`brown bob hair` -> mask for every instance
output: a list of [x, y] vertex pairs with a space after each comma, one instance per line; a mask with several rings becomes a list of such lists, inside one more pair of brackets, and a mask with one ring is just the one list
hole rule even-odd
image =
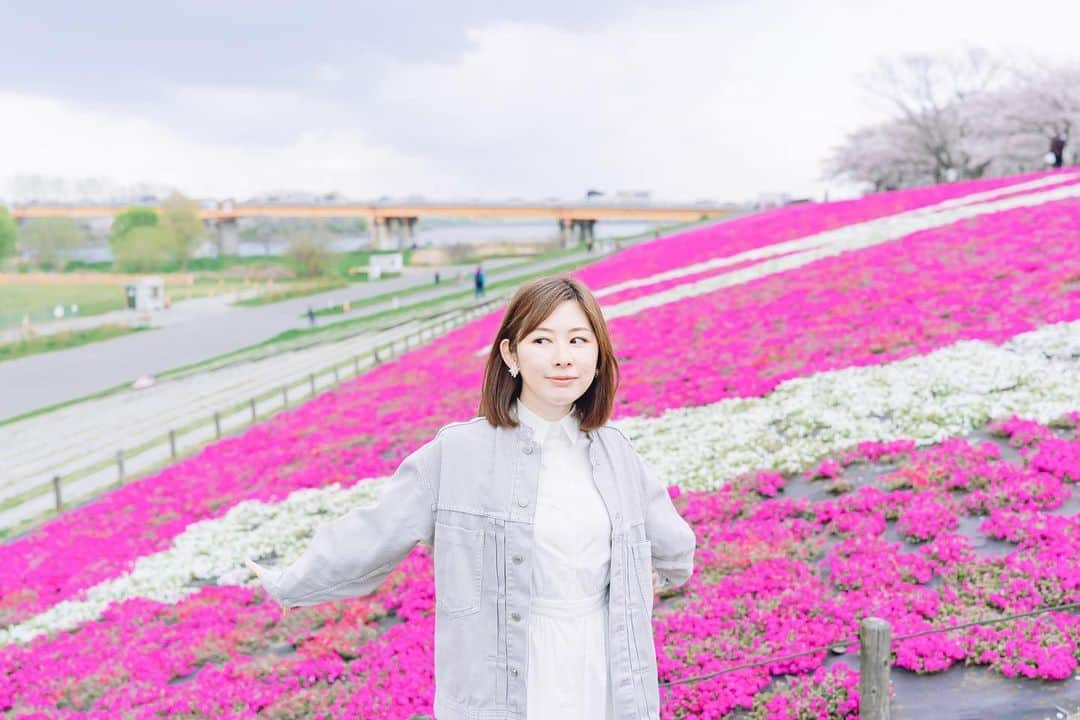
[[477, 415], [485, 416], [494, 427], [517, 427], [511, 409], [522, 390], [523, 376], [511, 377], [499, 349], [502, 339], [508, 339], [511, 351], [515, 352], [520, 341], [537, 327], [563, 302], [569, 300], [577, 301], [588, 319], [598, 344], [598, 374], [591, 385], [574, 404], [582, 432], [594, 430], [606, 424], [611, 414], [619, 381], [619, 370], [605, 320], [599, 305], [592, 293], [581, 281], [568, 276], [559, 275], [538, 278], [520, 286], [511, 299], [491, 348], [485, 367], [481, 398]]

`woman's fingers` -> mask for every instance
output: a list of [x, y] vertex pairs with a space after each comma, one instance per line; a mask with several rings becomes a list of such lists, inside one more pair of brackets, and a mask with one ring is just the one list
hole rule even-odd
[[[246, 567], [254, 574], [261, 579], [266, 569], [259, 565], [249, 558], [245, 560]], [[282, 606], [282, 616], [283, 618], [288, 615], [291, 609], [289, 606]]]
[[252, 560], [249, 558], [245, 560], [245, 564], [248, 569], [258, 577], [261, 579], [262, 578], [264, 569]]

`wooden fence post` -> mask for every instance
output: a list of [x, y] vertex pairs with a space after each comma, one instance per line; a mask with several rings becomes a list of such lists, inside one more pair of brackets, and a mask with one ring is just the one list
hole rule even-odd
[[169, 436], [171, 456], [174, 461], [177, 457], [176, 438], [176, 434], [175, 429], [169, 429]]
[[859, 668], [860, 674], [860, 720], [889, 720], [889, 706], [888, 689], [890, 673], [891, 649], [891, 628], [885, 620], [878, 618], [867, 618], [862, 621], [859, 632], [860, 644]]
[[257, 418], [256, 401], [254, 397], [249, 400], [251, 415], [251, 419], [252, 423], [256, 422]]
[[354, 355], [353, 358], [354, 371], [354, 375], [359, 375], [360, 373], [358, 356]]
[[118, 449], [116, 455], [118, 471], [118, 480], [122, 482], [124, 478], [124, 458], [123, 449]]
[[220, 415], [219, 411], [215, 410], [214, 413], [214, 419], [216, 436], [217, 440], [221, 438], [221, 432]]
[[282, 392], [283, 402], [283, 407], [288, 407], [288, 400], [287, 385], [283, 384], [281, 388]]
[[55, 509], [57, 513], [60, 513], [62, 507], [62, 503], [60, 481], [60, 475], [54, 475], [52, 479], [55, 499]]
[[311, 393], [311, 397], [315, 395], [315, 376], [312, 372], [309, 376], [309, 381]]

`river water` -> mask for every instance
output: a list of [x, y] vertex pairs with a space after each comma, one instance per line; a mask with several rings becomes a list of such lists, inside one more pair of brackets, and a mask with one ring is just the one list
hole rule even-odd
[[[439, 246], [485, 242], [531, 242], [553, 240], [558, 236], [558, 225], [554, 222], [531, 222], [527, 223], [499, 223], [426, 227], [418, 227], [415, 233], [416, 242], [421, 247]], [[648, 222], [598, 221], [594, 227], [595, 239], [632, 236], [650, 231], [658, 225]], [[283, 254], [287, 246], [286, 238], [281, 237], [263, 241], [241, 240], [238, 245], [238, 256], [247, 257], [268, 254], [277, 255]], [[89, 262], [112, 261], [112, 252], [106, 243], [81, 247], [71, 252], [70, 258]], [[335, 237], [330, 245], [332, 251], [342, 252], [363, 249], [368, 245], [369, 237], [365, 233], [356, 235]], [[216, 253], [216, 243], [208, 238], [196, 253], [196, 257], [213, 257]]]

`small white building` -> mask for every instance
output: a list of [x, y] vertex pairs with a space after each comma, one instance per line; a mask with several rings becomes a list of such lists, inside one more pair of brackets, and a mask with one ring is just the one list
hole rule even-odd
[[165, 287], [163, 279], [159, 276], [146, 276], [139, 278], [136, 282], [125, 284], [126, 300], [126, 308], [140, 312], [144, 312], [165, 309]]
[[397, 253], [384, 253], [372, 254], [369, 256], [368, 279], [378, 279], [384, 271], [389, 272], [403, 272], [403, 254], [399, 252]]

